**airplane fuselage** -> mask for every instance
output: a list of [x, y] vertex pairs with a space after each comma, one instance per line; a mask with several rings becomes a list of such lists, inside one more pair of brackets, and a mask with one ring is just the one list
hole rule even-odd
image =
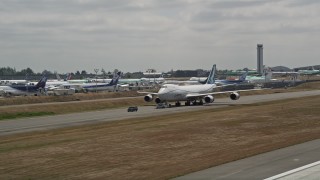
[[1, 94], [14, 95], [24, 95], [33, 94], [37, 94], [38, 90], [37, 87], [33, 86], [23, 85], [16, 85], [12, 86], [0, 86], [0, 90]]
[[100, 83], [94, 84], [96, 83], [89, 83], [91, 84], [86, 84], [82, 86], [82, 88], [87, 90], [88, 91], [104, 91], [108, 90], [112, 91], [115, 90], [116, 86], [117, 85], [112, 85], [105, 83]]
[[299, 70], [298, 73], [304, 75], [311, 75], [320, 74], [320, 70]]
[[165, 84], [167, 85], [163, 85], [161, 89], [159, 90], [158, 95], [161, 101], [187, 101], [191, 99], [187, 97], [187, 95], [194, 94], [200, 94], [213, 92], [213, 91], [216, 86], [215, 84], [194, 85], [182, 86], [174, 85], [170, 84]]

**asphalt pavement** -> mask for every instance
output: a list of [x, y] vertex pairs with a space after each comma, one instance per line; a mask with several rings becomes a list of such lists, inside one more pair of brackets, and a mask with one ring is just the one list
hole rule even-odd
[[316, 162], [320, 160], [320, 139], [315, 140], [304, 143], [261, 154], [240, 160], [228, 163], [218, 166], [207, 169], [182, 176], [174, 179], [175, 180], [244, 180], [259, 180], [270, 178], [267, 180], [280, 179], [288, 179], [292, 180], [299, 179], [306, 179], [301, 177], [311, 177], [310, 174], [316, 179], [320, 179], [320, 176], [316, 176], [316, 173], [320, 175], [319, 166], [312, 166], [308, 168], [305, 168], [303, 174], [301, 169], [299, 174], [289, 173], [287, 177], [281, 176], [275, 177], [280, 174], [291, 170], [303, 166]]

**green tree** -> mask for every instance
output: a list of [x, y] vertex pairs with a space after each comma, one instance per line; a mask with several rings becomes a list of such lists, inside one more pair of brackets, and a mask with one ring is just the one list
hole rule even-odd
[[87, 72], [84, 70], [82, 70], [81, 73], [81, 75], [87, 75]]
[[101, 71], [104, 77], [108, 76], [107, 75], [107, 73], [102, 67]]
[[6, 67], [2, 67], [1, 69], [0, 67], [0, 75], [15, 75], [16, 73], [16, 72], [15, 68]]
[[50, 76], [54, 74], [50, 71], [46, 70], [45, 70], [41, 73], [44, 75]]
[[28, 75], [26, 74], [31, 75], [35, 75], [34, 71], [30, 68], [29, 67], [25, 69], [23, 69], [19, 72], [16, 73], [16, 75], [23, 76]]

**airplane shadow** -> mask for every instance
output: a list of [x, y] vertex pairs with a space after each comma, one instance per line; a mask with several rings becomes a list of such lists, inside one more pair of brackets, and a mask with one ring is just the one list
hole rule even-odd
[[235, 103], [221, 102], [214, 102], [212, 103], [203, 105], [206, 106], [238, 106], [249, 105], [246, 103]]
[[220, 102], [216, 103], [215, 102], [213, 103], [201, 105], [193, 105], [187, 106], [183, 105], [179, 106], [172, 105], [171, 108], [187, 107], [195, 107], [195, 106], [197, 107], [202, 106], [206, 107], [207, 106], [234, 106], [232, 107], [237, 106], [247, 105], [249, 104], [239, 103], [236, 104], [232, 103], [228, 103], [224, 102], [218, 103]]
[[[171, 105], [171, 107], [165, 107], [168, 108], [175, 108], [190, 107], [194, 107], [205, 106], [203, 107], [210, 106], [232, 106], [232, 107], [236, 106], [249, 105], [244, 103], [240, 103], [234, 104], [236, 103], [219, 102], [213, 102], [213, 103], [201, 105], [193, 105], [187, 106], [183, 105], [179, 106]], [[142, 105], [146, 107], [154, 106], [155, 105]], [[161, 107], [160, 109], [162, 109]]]

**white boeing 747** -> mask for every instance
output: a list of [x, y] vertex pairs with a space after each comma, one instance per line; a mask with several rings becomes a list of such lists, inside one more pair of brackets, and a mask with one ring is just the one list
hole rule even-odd
[[164, 84], [158, 92], [159, 93], [142, 92], [138, 92], [141, 93], [148, 94], [144, 98], [145, 101], [150, 102], [155, 98], [155, 103], [163, 103], [167, 104], [169, 102], [175, 102], [176, 107], [181, 105], [180, 101], [185, 101], [185, 105], [188, 106], [192, 104], [195, 105], [197, 104], [202, 105], [205, 103], [212, 103], [214, 100], [214, 95], [219, 94], [230, 94], [230, 98], [233, 100], [238, 100], [240, 97], [239, 91], [251, 91], [256, 89], [246, 90], [229, 91], [213, 92], [218, 87], [223, 87], [221, 86], [216, 86], [214, 77], [215, 75], [216, 65], [213, 65], [212, 69], [208, 77], [206, 84], [196, 85], [188, 85], [182, 86], [171, 84]]

